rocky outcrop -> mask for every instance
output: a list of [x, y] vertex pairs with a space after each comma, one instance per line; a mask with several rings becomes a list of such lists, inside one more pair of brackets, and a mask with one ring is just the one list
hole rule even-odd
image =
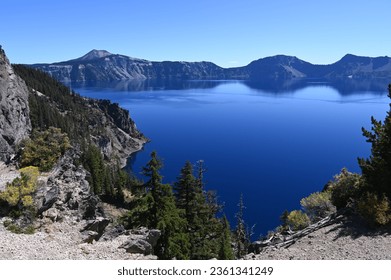
[[92, 133], [91, 137], [95, 144], [100, 148], [107, 159], [119, 159], [121, 166], [125, 166], [129, 155], [141, 149], [143, 145], [147, 140], [138, 130], [134, 122], [129, 115], [129, 111], [123, 109], [116, 103], [112, 103], [107, 100], [90, 100], [91, 119], [93, 119], [93, 122], [104, 128], [104, 133], [96, 134]]
[[31, 130], [31, 124], [29, 116], [28, 96], [29, 92], [25, 83], [20, 77], [16, 75], [5, 54], [2, 48], [0, 46], [0, 161], [9, 161], [13, 156], [15, 152], [15, 146], [23, 139], [28, 136]]
[[84, 242], [91, 243], [94, 241], [92, 240], [98, 241], [101, 236], [103, 235], [106, 228], [109, 225], [110, 221], [109, 219], [102, 217], [95, 218], [97, 219], [87, 221], [87, 225], [80, 231], [87, 237], [85, 237]]
[[138, 229], [132, 230], [128, 233], [129, 235], [128, 240], [122, 244], [119, 248], [125, 249], [127, 253], [139, 254], [150, 255], [154, 253], [153, 249], [156, 245], [159, 238], [161, 234], [160, 230], [154, 229], [149, 230], [145, 228]]
[[61, 221], [64, 216], [73, 216], [80, 220], [93, 220], [103, 215], [99, 205], [100, 199], [91, 193], [88, 181], [86, 180], [87, 172], [82, 166], [75, 166], [73, 162], [73, 158], [78, 156], [72, 151], [68, 151], [65, 156], [61, 159], [55, 168], [47, 175], [39, 178], [37, 191], [35, 197], [38, 215], [54, 222]]

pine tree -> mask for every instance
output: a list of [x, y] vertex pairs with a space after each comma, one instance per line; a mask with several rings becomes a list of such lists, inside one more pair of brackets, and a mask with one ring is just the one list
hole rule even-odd
[[187, 220], [187, 232], [189, 236], [190, 246], [190, 253], [192, 259], [197, 258], [204, 253], [205, 242], [207, 241], [205, 234], [205, 224], [208, 220], [208, 217], [206, 201], [197, 179], [193, 176], [193, 166], [188, 160], [182, 169], [177, 181], [174, 186], [176, 193], [176, 204], [178, 208], [182, 210], [182, 216]]
[[159, 171], [162, 167], [162, 163], [160, 159], [158, 158], [157, 154], [154, 150], [151, 154], [151, 158], [150, 160], [144, 168], [143, 166], [143, 172], [142, 170], [143, 175], [149, 178], [149, 179], [144, 185], [144, 187], [146, 191], [150, 191], [152, 190], [162, 182], [162, 177], [159, 173]]
[[[367, 142], [372, 144], [370, 159], [359, 159], [359, 163], [361, 168], [364, 181], [364, 186], [367, 191], [374, 192], [380, 195], [386, 194], [391, 199], [391, 103], [390, 108], [384, 121], [385, 122], [378, 121], [373, 117], [371, 118], [372, 126], [372, 132], [362, 128], [363, 134], [367, 139]], [[389, 93], [388, 95], [391, 99], [391, 85], [388, 86]]]
[[206, 192], [202, 189], [204, 185], [203, 178], [204, 169], [202, 165], [203, 161], [198, 161], [197, 178], [193, 175], [193, 167], [190, 162], [186, 162], [175, 185], [176, 195], [177, 200], [176, 203], [178, 208], [182, 210], [182, 217], [186, 219], [188, 225], [187, 232], [189, 236], [190, 245], [190, 253], [191, 259], [209, 259], [218, 257], [220, 245], [220, 239], [222, 230], [222, 226], [216, 215], [220, 208], [217, 202], [216, 196], [212, 195], [212, 192]]
[[153, 195], [155, 199], [154, 203], [157, 210], [156, 216], [157, 220], [156, 228], [162, 231], [156, 247], [155, 252], [160, 259], [189, 259], [189, 248], [190, 246], [187, 232], [186, 231], [187, 223], [185, 219], [181, 218], [178, 209], [176, 208], [175, 201], [171, 186], [167, 184], [163, 184], [157, 187], [158, 195]]
[[238, 259], [247, 254], [249, 244], [250, 244], [250, 235], [248, 231], [247, 226], [244, 220], [244, 210], [245, 208], [243, 200], [243, 196], [241, 193], [238, 205], [238, 211], [235, 216], [236, 216], [237, 223], [235, 231], [236, 247], [236, 256]]
[[144, 184], [147, 191], [145, 197], [148, 203], [146, 212], [148, 216], [147, 226], [161, 230], [161, 236], [155, 249], [155, 252], [160, 259], [170, 259], [174, 258], [179, 259], [189, 259], [189, 243], [188, 236], [186, 232], [187, 225], [187, 221], [180, 216], [180, 213], [175, 203], [175, 199], [170, 185], [162, 183], [162, 177], [159, 172], [162, 165], [161, 161], [157, 156], [156, 152], [151, 152], [151, 159], [143, 170], [144, 175], [150, 179]]
[[162, 164], [161, 160], [157, 156], [157, 154], [154, 150], [151, 154], [151, 159], [143, 169], [143, 175], [150, 179], [144, 184], [144, 186], [146, 193], [150, 193], [152, 197], [153, 202], [149, 211], [150, 218], [151, 222], [150, 227], [155, 228], [157, 227], [158, 219], [157, 213], [158, 211], [156, 201], [162, 195], [162, 177], [158, 171], [162, 168]]
[[185, 165], [182, 169], [177, 181], [174, 186], [174, 190], [176, 191], [176, 201], [177, 207], [184, 210], [184, 216], [188, 222], [189, 226], [192, 230], [196, 230], [200, 225], [203, 211], [205, 207], [205, 199], [196, 179], [193, 174], [193, 168], [191, 163], [187, 161]]
[[87, 151], [84, 156], [83, 160], [83, 164], [88, 171], [89, 171], [91, 175], [90, 182], [92, 185], [94, 194], [99, 195], [103, 194], [104, 190], [105, 182], [105, 177], [106, 171], [104, 163], [103, 158], [99, 149], [95, 145], [90, 145]]
[[222, 260], [230, 260], [234, 259], [234, 255], [231, 244], [231, 233], [229, 223], [225, 215], [222, 220], [222, 233], [220, 239], [219, 259]]

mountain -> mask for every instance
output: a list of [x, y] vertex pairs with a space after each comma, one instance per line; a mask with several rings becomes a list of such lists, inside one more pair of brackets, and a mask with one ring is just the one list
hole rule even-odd
[[183, 80], [200, 79], [240, 79], [256, 81], [263, 80], [281, 80], [303, 78], [333, 79], [348, 78], [386, 78], [391, 77], [391, 57], [362, 57], [349, 54], [333, 64], [325, 65], [315, 65], [293, 56], [277, 55], [256, 60], [243, 67], [229, 68], [223, 68], [211, 62], [194, 62], [172, 61], [155, 62], [111, 53], [104, 50], [93, 50], [82, 57], [68, 61], [49, 64], [35, 64], [30, 66], [46, 72], [59, 81], [67, 82], [72, 81], [76, 82], [97, 81], [114, 81], [136, 79], [179, 79]]
[[173, 62], [169, 61], [159, 62], [152, 62], [147, 60], [130, 57], [118, 54], [112, 54], [103, 50], [94, 50], [79, 58], [67, 61], [50, 64], [38, 64], [30, 65], [34, 68], [39, 69], [50, 74], [54, 78], [60, 81], [111, 81], [133, 79], [164, 79], [168, 78], [179, 79], [202, 79], [209, 78], [220, 79], [224, 78], [224, 69], [210, 62]]
[[77, 59], [77, 60], [84, 61], [89, 61], [101, 58], [112, 55], [110, 52], [103, 50], [98, 50], [94, 49], [85, 55]]
[[387, 57], [378, 57], [374, 58], [357, 56], [349, 54], [333, 64], [325, 65], [317, 65], [301, 60], [296, 57], [280, 55], [268, 57], [254, 61], [246, 66], [239, 68], [235, 68], [225, 69], [228, 73], [236, 71], [236, 77], [241, 71], [243, 76], [247, 76], [249, 80], [257, 81], [270, 79], [279, 80], [283, 80], [299, 78], [322, 79], [367, 78], [367, 79], [391, 77], [391, 58]]

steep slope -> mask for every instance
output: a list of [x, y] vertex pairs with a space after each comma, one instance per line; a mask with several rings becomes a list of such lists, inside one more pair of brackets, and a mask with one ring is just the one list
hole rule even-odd
[[32, 124], [33, 128], [44, 130], [51, 126], [61, 128], [62, 131], [66, 132], [71, 139], [74, 145], [79, 146], [91, 141], [97, 145], [102, 151], [107, 159], [120, 159], [123, 166], [126, 162], [126, 158], [132, 153], [139, 150], [147, 139], [138, 131], [134, 122], [130, 117], [128, 111], [121, 108], [116, 103], [112, 103], [108, 100], [101, 100], [84, 98], [73, 92], [69, 92], [69, 89], [49, 76], [45, 73], [22, 65], [14, 65], [15, 70], [26, 82], [31, 92], [29, 96], [29, 102]]
[[12, 157], [15, 152], [15, 146], [31, 132], [31, 124], [29, 116], [28, 95], [28, 91], [25, 82], [16, 75], [0, 45], [0, 161], [7, 161]]

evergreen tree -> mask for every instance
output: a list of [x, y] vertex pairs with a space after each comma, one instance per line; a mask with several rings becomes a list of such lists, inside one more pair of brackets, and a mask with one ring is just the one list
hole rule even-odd
[[204, 169], [204, 160], [198, 160], [197, 163], [197, 179], [196, 179], [199, 189], [204, 190], [204, 171], [205, 173], [206, 169]]
[[182, 169], [177, 181], [174, 186], [176, 193], [176, 204], [178, 208], [182, 210], [182, 216], [187, 220], [187, 232], [189, 236], [190, 246], [190, 254], [192, 259], [202, 258], [201, 256], [205, 255], [205, 248], [208, 246], [205, 244], [208, 240], [206, 236], [206, 224], [209, 220], [209, 215], [206, 202], [205, 197], [200, 187], [199, 182], [193, 175], [193, 167], [191, 163], [187, 161]]
[[[359, 163], [361, 168], [364, 181], [364, 190], [377, 193], [379, 195], [386, 194], [391, 199], [391, 108], [388, 112], [384, 122], [378, 121], [373, 117], [371, 118], [372, 126], [372, 132], [362, 128], [363, 134], [367, 139], [367, 142], [372, 143], [370, 159], [359, 159]], [[391, 85], [388, 86], [389, 93], [388, 95], [391, 99]]]
[[[83, 164], [85, 168], [89, 171], [91, 176], [89, 181], [92, 185], [94, 194], [98, 195], [102, 195], [104, 191], [106, 171], [103, 158], [100, 149], [93, 145], [90, 145], [83, 158]], [[107, 179], [106, 182], [107, 184]]]
[[162, 177], [159, 172], [162, 165], [161, 161], [157, 156], [156, 152], [151, 152], [151, 159], [143, 170], [144, 175], [149, 178], [145, 185], [147, 192], [144, 196], [144, 201], [147, 202], [147, 208], [143, 215], [147, 214], [147, 218], [144, 218], [147, 226], [161, 230], [161, 236], [155, 249], [158, 257], [162, 259], [170, 259], [174, 258], [179, 259], [185, 259], [189, 258], [189, 243], [188, 236], [186, 232], [187, 225], [187, 221], [180, 216], [180, 213], [175, 203], [175, 199], [170, 185], [162, 183]]
[[239, 210], [238, 211], [235, 216], [236, 216], [237, 223], [235, 231], [236, 247], [236, 258], [240, 258], [246, 254], [247, 254], [249, 244], [250, 244], [250, 235], [248, 231], [247, 226], [244, 220], [244, 210], [245, 208], [243, 200], [243, 196], [241, 193], [238, 205]]
[[185, 219], [181, 218], [178, 209], [176, 208], [174, 196], [172, 192], [172, 187], [168, 184], [162, 184], [153, 191], [157, 193], [153, 194], [154, 200], [154, 209], [157, 209], [156, 217], [157, 221], [156, 228], [162, 231], [155, 250], [156, 255], [161, 259], [189, 259], [189, 245], [190, 247], [188, 236], [186, 229], [187, 223]]
[[220, 239], [219, 259], [222, 260], [230, 260], [234, 259], [234, 255], [231, 244], [231, 233], [229, 223], [225, 215], [222, 220], [222, 233]]
[[147, 182], [144, 184], [145, 192], [150, 191], [152, 190], [162, 182], [162, 177], [159, 173], [159, 171], [162, 167], [162, 163], [160, 159], [158, 158], [157, 154], [154, 150], [151, 154], [151, 158], [150, 160], [144, 168], [143, 166], [143, 172], [142, 170], [143, 175], [149, 178]]
[[216, 197], [212, 192], [205, 192], [203, 189], [204, 185], [203, 176], [205, 170], [203, 167], [203, 161], [197, 161], [197, 178], [193, 174], [193, 167], [190, 162], [186, 162], [175, 185], [177, 202], [177, 207], [183, 211], [182, 214], [186, 220], [188, 225], [187, 230], [189, 237], [190, 245], [190, 253], [191, 259], [209, 259], [218, 257], [220, 245], [220, 239], [222, 231], [222, 226], [216, 215], [219, 209]]
[[288, 222], [289, 211], [288, 210], [284, 210], [284, 212], [282, 213], [280, 217], [280, 221], [282, 222], [281, 227], [281, 231], [284, 231], [289, 229]]
[[197, 181], [193, 174], [193, 168], [191, 163], [188, 160], [185, 165], [182, 169], [177, 181], [174, 186], [174, 190], [176, 191], [176, 203], [177, 207], [184, 210], [184, 216], [188, 222], [190, 228], [193, 232], [200, 226], [203, 210], [205, 206], [205, 199], [203, 195], [202, 191], [197, 184]]

